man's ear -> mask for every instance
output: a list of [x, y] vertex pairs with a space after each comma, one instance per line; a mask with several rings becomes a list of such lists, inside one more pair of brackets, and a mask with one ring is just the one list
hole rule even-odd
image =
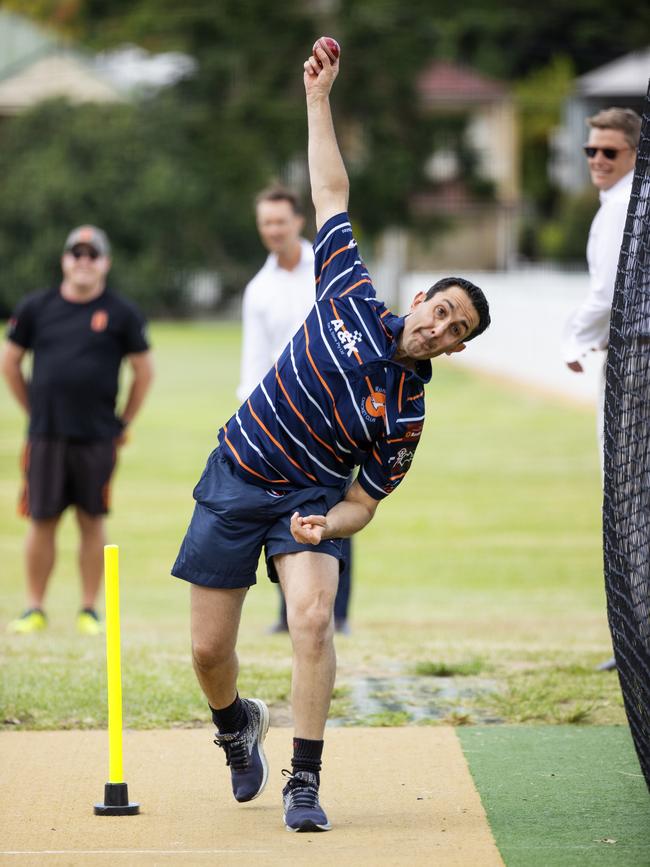
[[449, 350], [446, 350], [444, 354], [448, 356], [463, 351], [467, 348], [465, 343], [460, 343]]
[[411, 312], [424, 301], [426, 297], [426, 293], [420, 290], [414, 297], [411, 304], [410, 310]]

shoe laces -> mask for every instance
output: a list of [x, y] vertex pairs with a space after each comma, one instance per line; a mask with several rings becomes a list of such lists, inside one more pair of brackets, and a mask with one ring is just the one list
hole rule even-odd
[[232, 734], [222, 734], [216, 733], [214, 743], [218, 746], [223, 749], [226, 755], [226, 765], [231, 767], [236, 771], [241, 772], [247, 770], [252, 762], [245, 738], [240, 732]]
[[288, 799], [288, 809], [303, 808], [319, 808], [318, 787], [315, 775], [310, 773], [306, 779], [302, 774], [307, 772], [297, 772], [295, 775], [286, 769], [282, 769], [282, 775], [288, 778], [285, 787], [284, 792]]

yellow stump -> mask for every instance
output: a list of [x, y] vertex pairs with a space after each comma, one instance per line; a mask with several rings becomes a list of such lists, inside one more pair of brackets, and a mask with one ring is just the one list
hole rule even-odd
[[109, 768], [109, 783], [123, 783], [122, 731], [121, 647], [119, 595], [119, 549], [117, 545], [106, 545], [104, 549], [105, 579], [107, 675], [108, 689]]
[[109, 746], [109, 781], [105, 786], [104, 804], [95, 804], [94, 811], [96, 815], [131, 815], [139, 812], [139, 805], [129, 803], [127, 785], [123, 780], [122, 729], [121, 646], [119, 592], [119, 549], [117, 545], [105, 545], [104, 550], [106, 621], [106, 636]]

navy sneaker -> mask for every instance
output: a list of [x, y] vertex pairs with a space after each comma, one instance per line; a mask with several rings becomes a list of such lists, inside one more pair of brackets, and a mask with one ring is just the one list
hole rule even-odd
[[292, 775], [287, 769], [281, 772], [289, 778], [283, 790], [284, 821], [287, 830], [295, 832], [315, 832], [331, 830], [331, 826], [319, 802], [319, 783], [317, 775], [312, 772], [301, 770], [297, 771]]
[[262, 745], [269, 727], [269, 712], [267, 706], [259, 699], [242, 699], [248, 718], [246, 726], [240, 732], [221, 734], [216, 732], [214, 743], [223, 749], [226, 754], [226, 763], [231, 769], [232, 788], [235, 799], [239, 802], [246, 802], [254, 799], [262, 793], [268, 779], [268, 766]]

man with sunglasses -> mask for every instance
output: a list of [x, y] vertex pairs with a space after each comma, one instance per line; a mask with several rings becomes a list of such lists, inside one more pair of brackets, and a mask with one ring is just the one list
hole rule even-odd
[[[591, 225], [587, 247], [587, 257], [590, 279], [589, 293], [578, 309], [573, 313], [566, 325], [564, 344], [564, 360], [571, 371], [578, 373], [583, 372], [582, 358], [590, 351], [606, 350], [608, 345], [611, 312], [619, 255], [622, 243], [642, 120], [634, 110], [612, 106], [587, 119], [591, 131], [584, 149], [593, 185], [599, 190], [600, 206]], [[601, 471], [604, 463], [604, 434], [605, 356], [598, 389], [597, 428]], [[611, 670], [615, 668], [615, 660], [611, 658], [599, 666], [599, 670]]]
[[[144, 319], [133, 305], [106, 287], [106, 278], [111, 266], [109, 241], [104, 231], [91, 225], [75, 228], [66, 240], [61, 261], [63, 279], [60, 286], [31, 294], [21, 301], [9, 323], [1, 368], [12, 393], [29, 418], [28, 437], [23, 460], [25, 483], [19, 509], [30, 521], [26, 542], [27, 610], [7, 627], [13, 633], [39, 632], [48, 624], [42, 606], [56, 556], [56, 532], [62, 514], [69, 505], [74, 505], [80, 533], [79, 560], [83, 596], [76, 629], [83, 634], [98, 634], [102, 629], [95, 608], [103, 571], [104, 517], [109, 509], [110, 482], [116, 460], [116, 446], [123, 444], [126, 426], [134, 420], [151, 383], [152, 369]], [[132, 370], [132, 382], [120, 417], [115, 413], [119, 371], [125, 356]], [[27, 382], [21, 367], [28, 350], [33, 354], [31, 380]]]

